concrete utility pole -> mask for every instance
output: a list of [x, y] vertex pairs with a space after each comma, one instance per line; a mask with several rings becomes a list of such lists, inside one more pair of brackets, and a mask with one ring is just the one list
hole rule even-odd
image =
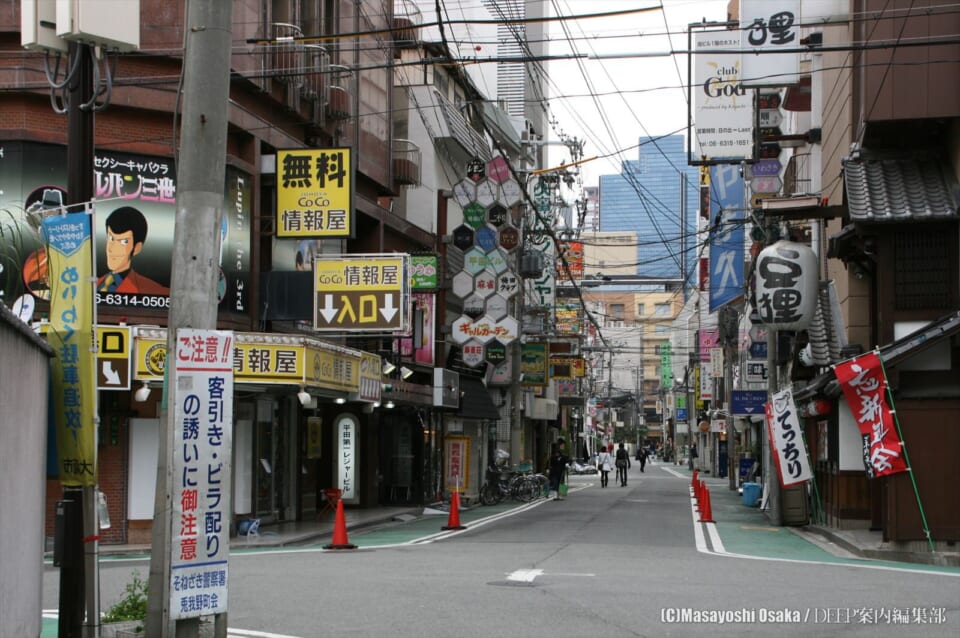
[[[149, 581], [149, 595], [146, 634], [148, 638], [195, 637], [200, 632], [198, 619], [171, 622], [169, 609], [171, 564], [172, 461], [175, 405], [167, 384], [178, 330], [182, 328], [216, 329], [217, 303], [216, 293], [219, 270], [218, 261], [224, 194], [233, 3], [216, 0], [190, 0], [187, 5], [185, 48], [183, 66], [183, 108], [177, 168], [178, 187], [167, 338], [167, 361], [163, 402], [160, 417], [160, 437]], [[215, 636], [226, 637], [226, 613], [216, 617]]]

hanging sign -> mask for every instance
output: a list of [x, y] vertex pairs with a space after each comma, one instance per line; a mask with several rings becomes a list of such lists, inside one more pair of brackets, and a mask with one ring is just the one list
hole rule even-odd
[[864, 462], [868, 478], [880, 477], [908, 470], [892, 412], [887, 401], [887, 379], [878, 353], [872, 352], [833, 366], [834, 372], [863, 438]]
[[801, 330], [806, 328], [813, 319], [817, 305], [818, 273], [816, 256], [810, 247], [800, 243], [781, 240], [759, 252], [756, 269], [756, 296], [757, 310], [763, 323], [774, 327], [779, 330]]
[[771, 401], [766, 404], [766, 415], [771, 448], [782, 486], [785, 487], [812, 479], [812, 474], [799, 418], [792, 394], [792, 390], [787, 389], [773, 395]]

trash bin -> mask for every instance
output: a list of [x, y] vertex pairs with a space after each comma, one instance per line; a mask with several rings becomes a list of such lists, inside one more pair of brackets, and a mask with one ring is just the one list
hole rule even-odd
[[759, 503], [761, 495], [761, 485], [757, 483], [748, 482], [743, 484], [742, 502], [744, 506], [751, 507], [756, 507]]

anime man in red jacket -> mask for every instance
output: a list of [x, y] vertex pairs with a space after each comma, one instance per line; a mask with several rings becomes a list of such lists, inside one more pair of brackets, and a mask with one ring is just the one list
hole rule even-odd
[[97, 288], [98, 292], [134, 293], [160, 295], [169, 295], [169, 288], [135, 271], [132, 266], [133, 257], [142, 251], [147, 233], [147, 223], [142, 213], [134, 207], [124, 206], [113, 211], [106, 220], [106, 243], [105, 250], [108, 272], [97, 280]]

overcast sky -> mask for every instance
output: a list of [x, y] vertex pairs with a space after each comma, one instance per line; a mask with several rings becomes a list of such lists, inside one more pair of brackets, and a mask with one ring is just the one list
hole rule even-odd
[[[663, 0], [664, 9], [617, 17], [581, 19], [564, 23], [551, 23], [550, 55], [584, 54], [599, 57], [621, 54], [646, 54], [642, 57], [618, 59], [586, 59], [578, 61], [550, 61], [549, 68], [550, 113], [557, 121], [556, 130], [585, 141], [584, 157], [606, 156], [581, 165], [584, 186], [596, 185], [600, 174], [619, 173], [622, 159], [637, 159], [637, 141], [642, 136], [655, 136], [678, 132], [686, 135], [687, 109], [684, 86], [687, 81], [687, 26], [692, 22], [725, 20], [728, 0]], [[658, 0], [550, 0], [554, 14], [575, 15], [655, 7], [660, 4]], [[548, 154], [551, 164], [571, 159], [565, 149], [551, 146]], [[550, 131], [550, 140], [558, 139], [557, 132]], [[680, 51], [679, 55], [668, 55], [671, 50]]]

